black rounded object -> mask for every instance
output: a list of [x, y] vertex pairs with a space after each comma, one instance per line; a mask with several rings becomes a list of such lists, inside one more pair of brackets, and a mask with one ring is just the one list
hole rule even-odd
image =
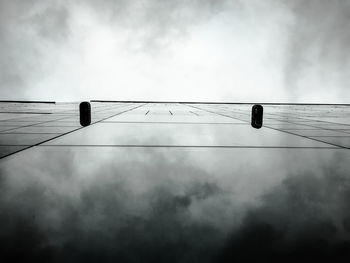
[[87, 126], [91, 124], [91, 104], [88, 102], [81, 102], [79, 106], [80, 116], [80, 124], [83, 126]]
[[263, 106], [258, 104], [252, 107], [252, 114], [251, 123], [252, 127], [253, 127], [258, 129], [262, 127], [263, 123]]

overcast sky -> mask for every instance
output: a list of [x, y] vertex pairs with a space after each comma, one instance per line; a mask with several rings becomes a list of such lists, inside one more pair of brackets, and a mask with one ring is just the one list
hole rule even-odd
[[350, 35], [350, 1], [342, 0], [280, 0], [248, 0], [244, 1], [236, 0], [133, 0], [66, 1], [44, 0], [0, 0], [0, 98], [10, 99], [74, 101], [86, 99], [133, 100], [167, 100], [224, 101], [235, 102], [248, 101], [297, 102], [349, 102], [350, 94], [348, 86], [350, 71], [348, 55]]

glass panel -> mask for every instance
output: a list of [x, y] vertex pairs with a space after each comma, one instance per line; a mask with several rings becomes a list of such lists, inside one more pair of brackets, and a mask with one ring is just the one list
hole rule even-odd
[[71, 131], [77, 128], [75, 127], [58, 127], [60, 126], [55, 127], [37, 126], [28, 126], [30, 127], [18, 128], [9, 132], [22, 133], [63, 133]]
[[[221, 262], [221, 256], [232, 251], [241, 255], [240, 246], [243, 241], [249, 251], [261, 251], [261, 245], [270, 252], [283, 241], [289, 254], [289, 246], [299, 248], [298, 242], [316, 244], [315, 253], [319, 253], [319, 238], [329, 238], [341, 242], [348, 232], [343, 227], [348, 217], [348, 168], [349, 152], [344, 150], [228, 149], [135, 149], [60, 147], [36, 147], [0, 161], [2, 172], [2, 182], [7, 182], [1, 193], [2, 218], [12, 220], [2, 220], [2, 233], [11, 233], [7, 237], [23, 239], [23, 227], [30, 226], [30, 234], [26, 238], [31, 245], [25, 243], [25, 251], [42, 251], [41, 244], [50, 244], [50, 253], [59, 253], [61, 259], [72, 256], [79, 261], [87, 256], [102, 260], [122, 257], [127, 261], [141, 261], [146, 258], [155, 263], [162, 253], [166, 253], [165, 261], [171, 257], [181, 258], [182, 263], [188, 257], [199, 262]], [[288, 243], [285, 238], [290, 235], [296, 242]], [[268, 243], [267, 249], [263, 243]]]
[[59, 121], [61, 122], [54, 121], [56, 122], [51, 122], [41, 123], [34, 126], [39, 127], [58, 127], [56, 126], [65, 127], [81, 127], [81, 126], [78, 121], [76, 122], [69, 122]]
[[315, 130], [285, 130], [295, 134], [299, 134], [300, 135], [313, 137], [314, 136], [350, 136], [350, 133], [342, 132], [343, 131], [327, 130], [319, 130], [313, 129]]
[[332, 118], [324, 117], [320, 119], [322, 120], [320, 121], [326, 122], [337, 123], [342, 124], [346, 124], [350, 125], [350, 119], [349, 117], [345, 118], [339, 117], [334, 118], [334, 117]]
[[16, 126], [0, 126], [0, 132], [5, 132], [3, 131], [11, 130], [17, 128]]
[[173, 122], [197, 123], [240, 123], [245, 124], [247, 123], [236, 119], [232, 119], [225, 117], [221, 116], [209, 115], [170, 115], [166, 114], [162, 115], [149, 114], [145, 115], [138, 115], [129, 113], [131, 114], [124, 114], [113, 117], [105, 121], [112, 122]]
[[29, 115], [25, 114], [12, 114], [4, 113], [0, 113], [0, 121], [11, 120], [19, 118], [27, 117]]
[[48, 115], [45, 115], [33, 116], [22, 118], [15, 119], [17, 120], [15, 121], [22, 122], [39, 122], [50, 121], [57, 120], [63, 118], [67, 118], [64, 116], [55, 116], [54, 114], [50, 115], [52, 114]]
[[245, 124], [246, 122], [218, 115], [213, 113], [209, 113], [205, 111], [189, 107], [189, 106], [178, 104], [173, 105], [167, 104], [148, 104], [137, 109], [114, 117], [107, 120], [107, 121], [112, 122], [121, 122], [125, 121], [132, 122], [166, 122], [205, 123], [240, 123]]
[[[14, 247], [12, 255], [38, 256], [36, 261], [79, 262], [90, 261], [109, 262], [170, 262], [251, 262], [245, 259], [251, 255], [276, 255], [290, 261], [292, 251], [306, 251], [308, 260], [315, 256], [331, 258], [327, 256], [350, 253], [349, 176], [350, 149], [334, 147], [331, 143], [350, 148], [350, 137], [330, 137], [343, 136], [348, 132], [326, 130], [330, 128], [350, 130], [349, 125], [344, 125], [349, 115], [349, 107], [265, 105], [265, 122], [274, 128], [253, 129], [250, 125], [251, 105], [153, 104], [92, 103], [93, 117], [97, 120], [127, 111], [106, 121], [80, 129], [78, 110], [78, 103], [41, 105], [0, 104], [3, 110], [33, 112], [22, 117], [36, 118], [34, 123], [43, 119], [33, 111], [47, 111], [58, 117], [66, 116], [66, 120], [49, 122], [14, 130], [12, 134], [0, 134], [0, 143], [12, 143], [18, 146], [0, 146], [0, 240], [6, 249]], [[79, 130], [46, 144], [25, 149], [20, 144], [40, 143], [54, 135], [40, 134], [13, 134], [17, 132], [63, 132], [75, 128]], [[165, 123], [117, 123], [137, 121], [146, 122], [152, 120]], [[275, 129], [285, 129], [302, 135], [293, 135]], [[328, 119], [341, 124], [319, 122]], [[21, 151], [8, 157], [1, 158], [17, 151]], [[317, 136], [309, 139], [300, 136]]]
[[350, 149], [350, 137], [331, 137], [323, 136], [321, 137], [314, 137], [317, 138], [319, 140], [337, 145], [338, 145], [345, 147], [349, 147]]
[[0, 133], [0, 145], [31, 145], [36, 144], [38, 143], [54, 137], [58, 135], [56, 134], [6, 134]]
[[230, 146], [230, 145], [243, 146], [298, 147], [327, 147], [329, 145], [267, 128], [263, 128], [258, 130], [253, 128], [249, 125], [194, 125], [172, 124], [152, 124], [144, 123], [140, 124], [112, 123], [99, 123], [88, 127], [53, 141], [48, 142], [48, 144], [79, 145], [169, 145]]
[[286, 123], [280, 124], [269, 124], [265, 122], [264, 121], [264, 126], [266, 126], [279, 129], [286, 130], [292, 130], [299, 129], [303, 130], [308, 129], [306, 130], [313, 129], [320, 129], [316, 127], [305, 126], [307, 125], [293, 124]]
[[313, 126], [323, 128], [330, 129], [350, 129], [350, 126], [349, 125], [333, 124], [331, 124], [319, 123]]
[[41, 122], [39, 121], [36, 122], [32, 121], [27, 122], [13, 121], [3, 121], [1, 122], [0, 123], [0, 127], [15, 126], [19, 126], [17, 127], [24, 126], [33, 125]]
[[[14, 153], [23, 149], [27, 147], [25, 146], [1, 146], [0, 144], [0, 158], [1, 158], [8, 155], [12, 153]], [[1, 165], [0, 167], [1, 169]]]

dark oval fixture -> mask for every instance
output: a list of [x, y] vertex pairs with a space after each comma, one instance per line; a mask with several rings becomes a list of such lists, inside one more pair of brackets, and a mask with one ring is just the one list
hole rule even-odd
[[80, 124], [83, 126], [87, 126], [91, 124], [91, 104], [88, 102], [81, 102], [79, 106], [80, 116]]
[[252, 107], [252, 114], [251, 123], [252, 127], [256, 128], [258, 129], [262, 127], [263, 123], [263, 106], [257, 104]]

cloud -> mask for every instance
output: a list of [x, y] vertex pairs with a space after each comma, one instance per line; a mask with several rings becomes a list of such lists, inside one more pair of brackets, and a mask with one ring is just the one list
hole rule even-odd
[[[140, 63], [140, 58], [129, 54], [123, 55], [122, 53], [142, 52], [151, 56], [170, 44], [176, 39], [182, 39], [186, 34], [187, 28], [207, 19], [219, 12], [225, 1], [148, 1], [43, 1], [35, 0], [23, 2], [1, 0], [0, 46], [1, 51], [0, 78], [1, 94], [3, 98], [22, 99], [39, 98], [73, 100], [79, 97], [91, 97], [96, 95], [95, 81], [93, 77], [98, 78], [97, 82], [101, 83], [101, 79], [105, 78], [103, 71], [109, 71], [104, 67], [120, 68], [128, 74], [139, 74], [121, 65], [115, 65], [114, 61], [132, 61], [144, 67], [149, 67], [144, 63]], [[113, 76], [107, 77], [104, 94], [111, 93], [112, 82], [117, 82], [113, 72]], [[107, 53], [105, 58], [99, 51], [100, 47], [112, 51]], [[140, 89], [139, 85], [133, 83], [133, 89]], [[99, 53], [90, 59], [95, 49]], [[96, 71], [95, 67], [103, 68], [102, 72]], [[115, 43], [116, 38], [120, 43]], [[121, 94], [125, 97], [125, 91]]]
[[289, 42], [287, 46], [287, 51], [285, 65], [286, 86], [289, 90], [292, 97], [296, 97], [304, 95], [306, 99], [314, 101], [321, 98], [323, 99], [328, 96], [332, 96], [332, 100], [338, 97], [348, 98], [349, 94], [346, 88], [348, 78], [350, 74], [349, 68], [349, 60], [345, 54], [349, 54], [349, 46], [350, 34], [347, 29], [350, 23], [350, 5], [348, 1], [340, 0], [332, 1], [318, 0], [306, 1], [293, 0], [285, 2], [286, 7], [292, 12], [294, 21], [289, 28]]
[[[2, 253], [15, 261], [23, 259], [30, 261], [49, 262], [64, 261], [113, 262], [117, 260], [121, 262], [146, 261], [175, 262], [189, 262], [204, 255], [211, 256], [218, 234], [216, 227], [196, 221], [191, 220], [191, 208], [193, 204], [204, 203], [221, 197], [222, 191], [214, 182], [193, 180], [193, 176], [201, 176], [207, 178], [205, 172], [186, 163], [179, 165], [179, 156], [172, 161], [157, 151], [146, 155], [133, 154], [123, 160], [124, 165], [120, 167], [114, 166], [110, 154], [107, 159], [100, 158], [102, 162], [87, 169], [78, 162], [83, 157], [68, 150], [65, 154], [52, 152], [51, 158], [46, 165], [51, 168], [48, 172], [44, 166], [37, 167], [27, 166], [28, 170], [22, 170], [29, 160], [23, 159], [23, 167], [15, 167], [2, 164], [1, 180], [0, 219], [3, 225], [0, 235], [0, 239], [7, 244], [0, 249]], [[184, 176], [188, 184], [181, 184], [174, 176]], [[34, 163], [43, 158], [43, 154], [32, 154]], [[117, 154], [113, 156], [119, 159], [122, 155]], [[157, 161], [150, 163], [147, 158]], [[62, 168], [62, 163], [68, 164]], [[132, 166], [129, 161], [137, 165]], [[95, 153], [89, 152], [88, 156]]]
[[350, 187], [350, 182], [346, 175], [348, 169], [344, 166], [337, 167], [336, 163], [343, 163], [346, 157], [339, 155], [334, 155], [332, 166], [324, 165], [322, 171], [318, 174], [306, 171], [301, 174], [294, 174], [284, 180], [281, 184], [271, 191], [266, 192], [262, 197], [263, 202], [261, 206], [251, 210], [247, 213], [239, 230], [232, 233], [228, 239], [220, 262], [245, 261], [252, 260], [256, 262], [263, 258], [273, 262], [290, 262], [311, 260], [324, 262], [346, 262], [350, 257], [350, 234], [347, 224], [350, 217], [348, 210]]
[[275, 94], [273, 101], [342, 102], [349, 95], [346, 86], [350, 68], [346, 57], [349, 35], [347, 30], [349, 7], [347, 1], [255, 1], [200, 0], [182, 1], [159, 0], [127, 1], [91, 1], [49, 1], [31, 0], [26, 2], [1, 0], [0, 52], [0, 95], [6, 99], [43, 99], [67, 101], [86, 99], [167, 100], [248, 101], [271, 101], [271, 94]]
[[[287, 162], [286, 169], [293, 172], [285, 176], [283, 169], [275, 170], [276, 183], [268, 187], [258, 182], [259, 178], [268, 182], [268, 170], [261, 169], [260, 174], [251, 174], [255, 169], [243, 165], [248, 157], [236, 158], [235, 163], [228, 166], [223, 164], [220, 171], [210, 172], [208, 168], [219, 160], [223, 162], [232, 156], [218, 155], [214, 152], [202, 150], [201, 160], [207, 160], [208, 165], [197, 166], [198, 158], [193, 158], [192, 153], [180, 149], [173, 151], [150, 149], [125, 151], [112, 149], [74, 150], [70, 148], [32, 150], [30, 160], [25, 153], [2, 162], [1, 169], [0, 217], [2, 224], [0, 238], [5, 245], [1, 249], [2, 254], [18, 260], [24, 258], [28, 261], [45, 262], [69, 261], [108, 262], [160, 261], [173, 262], [231, 262], [235, 260], [256, 260], [269, 259], [274, 262], [312, 259], [329, 259], [336, 263], [338, 259], [348, 259], [350, 234], [349, 227], [350, 216], [348, 212], [350, 182], [347, 177], [347, 159], [342, 152], [325, 152], [308, 157], [315, 166], [296, 165], [292, 158], [303, 158], [304, 154], [296, 153], [278, 160], [272, 156], [262, 156], [258, 163], [269, 163], [270, 158], [282, 165]], [[251, 190], [242, 183], [248, 176], [250, 184], [258, 183], [256, 191], [250, 193], [252, 200], [243, 197], [233, 186], [248, 194]], [[231, 180], [226, 182], [226, 172]], [[210, 155], [214, 160], [207, 159]]]
[[30, 93], [34, 91], [38, 82], [45, 71], [45, 46], [51, 43], [61, 44], [67, 37], [69, 33], [68, 18], [69, 20], [69, 12], [67, 8], [56, 1], [45, 1], [45, 2], [33, 0], [27, 1], [11, 1], [1, 0], [0, 3], [0, 64], [0, 82], [2, 97], [23, 98], [28, 98]]

